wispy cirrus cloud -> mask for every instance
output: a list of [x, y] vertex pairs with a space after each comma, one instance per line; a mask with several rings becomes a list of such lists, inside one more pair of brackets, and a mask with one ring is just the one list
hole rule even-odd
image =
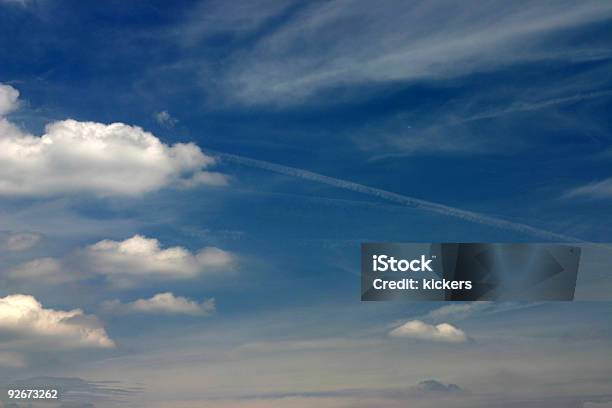
[[585, 49], [575, 50], [569, 45], [564, 47], [563, 40], [552, 55], [548, 44], [553, 34], [559, 39], [563, 30], [606, 19], [612, 15], [612, 6], [606, 3], [591, 1], [576, 3], [549, 1], [535, 3], [522, 1], [509, 3], [457, 3], [448, 1], [407, 3], [393, 2], [373, 8], [367, 1], [355, 0], [342, 3], [312, 3], [291, 15], [279, 28], [262, 37], [253, 48], [234, 55], [227, 77], [226, 91], [233, 100], [248, 104], [294, 105], [305, 101], [321, 92], [339, 87], [369, 85], [424, 79], [445, 78], [483, 71], [513, 63], [546, 59], [571, 59], [575, 53], [584, 53]]
[[605, 180], [588, 183], [584, 185], [572, 188], [565, 192], [563, 196], [565, 198], [575, 198], [598, 199], [612, 199], [612, 177]]

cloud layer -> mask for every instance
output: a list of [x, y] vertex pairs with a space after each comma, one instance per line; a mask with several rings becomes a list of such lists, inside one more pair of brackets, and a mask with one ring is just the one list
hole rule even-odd
[[232, 254], [215, 247], [207, 247], [200, 250], [195, 254], [182, 247], [174, 247], [162, 249], [158, 240], [137, 235], [123, 241], [104, 240], [85, 248], [86, 255], [96, 272], [107, 276], [112, 281], [120, 286], [132, 286], [136, 284], [142, 279], [179, 279], [192, 278], [207, 271], [230, 267], [234, 259]]
[[216, 307], [214, 299], [207, 299], [200, 303], [181, 296], [176, 296], [171, 292], [157, 294], [147, 299], [139, 299], [133, 302], [123, 304], [117, 300], [107, 302], [104, 306], [109, 310], [114, 312], [137, 313], [166, 314], [204, 316], [215, 312]]
[[346, 86], [369, 85], [433, 78], [446, 78], [482, 71], [512, 63], [557, 58], [573, 58], [571, 47], [551, 49], [546, 47], [551, 35], [579, 25], [604, 19], [612, 14], [612, 7], [609, 3], [594, 1], [574, 3], [551, 1], [534, 2], [519, 1], [500, 4], [496, 2], [485, 3], [473, 1], [459, 3], [448, 1], [389, 2], [386, 6], [374, 7], [367, 1], [353, 0], [340, 3], [309, 3], [278, 29], [263, 37], [252, 49], [236, 56], [229, 80], [229, 94], [236, 100], [245, 103], [296, 104], [320, 92]]
[[139, 127], [120, 123], [105, 124], [93, 122], [81, 122], [69, 119], [48, 124], [43, 135], [38, 137], [23, 132], [2, 116], [16, 109], [18, 93], [12, 88], [4, 85], [0, 90], [0, 195], [26, 195], [35, 196], [83, 192], [104, 195], [133, 196], [171, 186], [182, 187], [202, 184], [223, 185], [227, 182], [226, 177], [219, 173], [203, 171], [215, 163], [214, 159], [206, 155], [193, 143], [164, 144], [155, 136]]
[[436, 325], [431, 325], [419, 320], [412, 320], [394, 329], [388, 334], [392, 337], [405, 338], [438, 342], [453, 343], [462, 343], [467, 341], [468, 339], [467, 335], [461, 330], [447, 323], [443, 323]]
[[60, 349], [83, 348], [114, 348], [114, 343], [108, 336], [105, 330], [93, 316], [85, 315], [82, 310], [76, 309], [69, 311], [61, 311], [44, 308], [33, 296], [18, 294], [0, 298], [0, 333], [5, 335], [16, 336], [19, 341], [15, 344], [20, 348], [30, 345], [43, 345], [48, 348]]

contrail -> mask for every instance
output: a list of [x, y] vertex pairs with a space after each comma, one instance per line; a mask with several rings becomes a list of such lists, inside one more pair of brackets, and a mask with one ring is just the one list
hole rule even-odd
[[348, 190], [375, 197], [394, 203], [428, 212], [456, 218], [501, 229], [514, 231], [554, 241], [579, 242], [585, 242], [580, 239], [544, 230], [526, 225], [470, 211], [460, 209], [399, 194], [376, 188], [370, 187], [349, 181], [334, 178], [309, 171], [236, 155], [205, 149], [203, 150], [226, 161], [261, 169], [284, 175], [316, 182], [342, 189]]

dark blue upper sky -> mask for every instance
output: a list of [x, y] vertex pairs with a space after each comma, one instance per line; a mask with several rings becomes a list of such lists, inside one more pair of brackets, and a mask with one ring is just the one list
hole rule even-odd
[[[141, 126], [167, 141], [196, 141], [200, 146], [297, 167], [391, 191], [516, 220], [590, 240], [607, 240], [610, 227], [606, 213], [611, 196], [609, 183], [570, 197], [566, 195], [578, 187], [610, 178], [610, 28], [607, 20], [589, 5], [582, 10], [565, 10], [557, 4], [541, 5], [546, 10], [508, 10], [507, 18], [485, 8], [482, 15], [448, 21], [448, 37], [424, 33], [417, 25], [399, 36], [392, 31], [408, 24], [426, 23], [439, 7], [426, 6], [420, 19], [408, 16], [411, 5], [402, 6], [398, 17], [362, 6], [350, 8], [323, 3], [298, 4], [266, 2], [223, 8], [220, 3], [177, 2], [171, 6], [164, 2], [99, 3], [42, 1], [1, 7], [0, 53], [2, 81], [18, 88], [27, 105], [14, 115], [14, 120], [37, 134], [48, 121], [70, 118], [108, 123], [118, 121]], [[254, 183], [238, 177], [236, 183], [247, 190], [276, 178], [268, 173]], [[311, 196], [309, 183], [292, 181], [288, 191]], [[155, 121], [155, 112], [167, 111], [176, 122], [171, 128]], [[533, 27], [511, 29], [512, 18], [534, 18]], [[546, 11], [551, 22], [535, 21]], [[330, 22], [318, 17], [326, 9]], [[480, 22], [497, 21], [497, 29]]]
[[[474, 15], [449, 3], [370, 7], [366, 4], [250, 2], [228, 6], [220, 2], [96, 2], [12, 1], [0, 7], [0, 80], [20, 91], [21, 108], [11, 115], [11, 121], [34, 134], [42, 134], [47, 123], [68, 118], [105, 123], [120, 122], [143, 127], [167, 143], [195, 141], [200, 147], [294, 167], [388, 191], [522, 223], [579, 239], [606, 241], [610, 238], [611, 166], [612, 155], [610, 109], [612, 101], [611, 36], [607, 5], [595, 2], [569, 8], [558, 2], [483, 7]], [[319, 274], [330, 267], [355, 270], [357, 244], [362, 241], [482, 241], [543, 240], [536, 236], [490, 227], [403, 207], [374, 197], [221, 159], [217, 169], [231, 176], [230, 188], [162, 193], [125, 204], [83, 197], [63, 204], [82, 217], [137, 221], [130, 232], [115, 229], [114, 238], [137, 232], [159, 237], [163, 242], [196, 247], [203, 241], [215, 241], [255, 259], [271, 252], [279, 254], [276, 268], [314, 285], [313, 272], [303, 265], [318, 265]], [[6, 206], [43, 205], [26, 199], [10, 199]]]

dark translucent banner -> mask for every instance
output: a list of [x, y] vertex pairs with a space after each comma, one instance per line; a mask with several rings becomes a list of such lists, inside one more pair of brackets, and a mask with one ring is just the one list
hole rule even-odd
[[498, 300], [543, 301], [570, 301], [576, 299], [578, 276], [584, 273], [587, 277], [580, 298], [593, 299], [602, 296], [594, 288], [594, 280], [601, 279], [606, 287], [612, 265], [612, 247], [598, 244], [492, 243], [438, 243], [434, 244], [408, 243], [362, 243], [361, 254], [362, 300], [369, 301], [405, 299], [409, 300], [456, 301]]

